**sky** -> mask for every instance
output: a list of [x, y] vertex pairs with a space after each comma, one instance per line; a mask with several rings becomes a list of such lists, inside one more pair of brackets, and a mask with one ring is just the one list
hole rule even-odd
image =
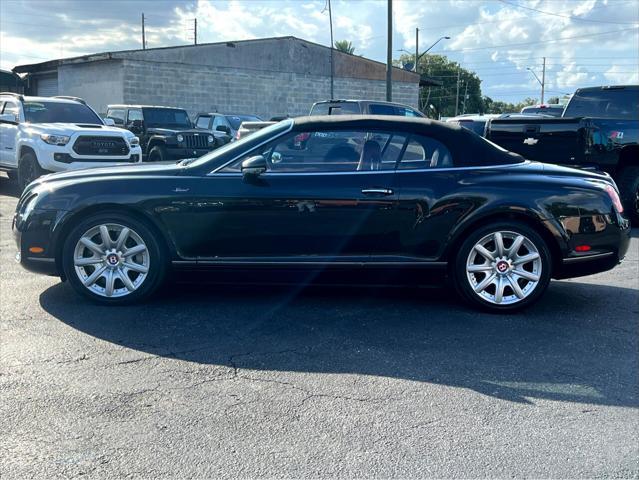
[[[430, 52], [445, 55], [478, 74], [482, 82], [482, 92], [494, 99], [515, 102], [527, 97], [539, 98], [540, 85], [528, 68], [541, 77], [542, 58], [546, 57], [546, 98], [572, 93], [577, 87], [611, 84], [639, 83], [639, 0], [393, 0], [393, 57], [399, 58], [402, 49], [415, 52], [415, 27], [420, 28], [419, 47], [422, 52], [444, 35], [452, 38], [438, 43]], [[193, 43], [193, 19], [198, 18], [198, 43], [291, 35], [330, 46], [329, 18], [326, 0], [46, 0], [0, 0], [0, 69], [10, 69], [17, 65], [100, 52], [141, 48], [141, 14], [146, 18], [147, 48]], [[351, 40], [357, 54], [382, 62], [386, 60], [387, 0], [332, 0], [334, 40]]]

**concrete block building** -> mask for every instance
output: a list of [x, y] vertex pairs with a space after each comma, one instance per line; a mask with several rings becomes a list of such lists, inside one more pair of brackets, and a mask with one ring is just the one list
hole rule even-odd
[[[28, 94], [48, 96], [67, 95], [83, 97], [97, 112], [104, 113], [108, 104], [144, 104], [183, 107], [192, 115], [205, 111], [216, 111], [224, 113], [253, 113], [267, 119], [275, 115], [305, 115], [315, 101], [330, 99], [331, 71], [331, 48], [293, 37], [274, 38], [103, 53], [15, 67], [13, 72], [26, 74]], [[333, 98], [384, 100], [386, 95], [386, 67], [383, 63], [333, 50]], [[393, 101], [417, 107], [420, 77], [415, 73], [393, 67]]]

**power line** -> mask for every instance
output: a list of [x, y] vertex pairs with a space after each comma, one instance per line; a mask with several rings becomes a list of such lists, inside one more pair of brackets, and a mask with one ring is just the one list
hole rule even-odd
[[446, 52], [460, 52], [473, 51], [506, 47], [512, 47], [532, 45], [541, 44], [562, 42], [563, 41], [581, 38], [590, 38], [594, 37], [620, 33], [633, 30], [638, 31], [639, 27], [630, 27], [632, 28], [620, 29], [612, 31], [566, 37], [543, 41], [539, 41], [507, 44], [486, 46], [487, 47], [476, 47], [454, 50], [446, 50]]
[[580, 21], [595, 23], [617, 24], [624, 25], [628, 25], [635, 24], [638, 22], [615, 22], [611, 21], [599, 20], [584, 19], [579, 17], [575, 17], [570, 15], [565, 15], [558, 13], [549, 12], [530, 7], [525, 6], [514, 3], [507, 0], [497, 0], [504, 4], [523, 9], [537, 12], [541, 14], [564, 18], [573, 20]]

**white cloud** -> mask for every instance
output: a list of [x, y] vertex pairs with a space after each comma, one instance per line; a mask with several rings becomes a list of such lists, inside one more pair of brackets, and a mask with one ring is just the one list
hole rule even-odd
[[[415, 27], [420, 28], [420, 48], [422, 52], [442, 36], [448, 35], [453, 38], [438, 43], [431, 53], [443, 54], [476, 72], [482, 80], [482, 88], [494, 98], [510, 100], [537, 95], [540, 86], [526, 67], [531, 67], [541, 77], [542, 57], [546, 57], [546, 80], [548, 93], [571, 90], [578, 86], [638, 82], [637, 74], [639, 30], [600, 36], [602, 32], [626, 29], [639, 25], [636, 2], [625, 0], [514, 0], [517, 4], [560, 15], [547, 15], [500, 2], [461, 0], [394, 0], [394, 56], [399, 57], [398, 49], [415, 50]], [[1, 0], [2, 31], [0, 39], [0, 64], [6, 69], [21, 64], [111, 50], [140, 48], [140, 23], [131, 19], [143, 11], [148, 15], [147, 38], [150, 47], [190, 43], [192, 19], [198, 17], [198, 38], [200, 42], [228, 41], [286, 35], [291, 35], [328, 45], [330, 38], [326, 0], [193, 0], [190, 4], [180, 0], [170, 0], [154, 3], [154, 11], [143, 1], [123, 12], [116, 1], [106, 0], [99, 3], [49, 0], [52, 8], [59, 5], [53, 21], [40, 14], [39, 4], [26, 0], [14, 3], [10, 12]], [[359, 54], [381, 61], [386, 57], [386, 0], [332, 0], [335, 40], [350, 40]], [[575, 36], [584, 37], [556, 42], [552, 40]], [[579, 21], [565, 16], [595, 21]]]

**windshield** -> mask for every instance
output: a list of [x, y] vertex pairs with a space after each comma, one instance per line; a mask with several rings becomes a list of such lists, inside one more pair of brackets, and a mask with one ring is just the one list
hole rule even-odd
[[585, 117], [608, 118], [631, 120], [639, 120], [639, 89], [635, 88], [613, 88], [607, 89], [577, 92], [571, 99], [567, 106], [563, 116], [566, 117]]
[[526, 107], [521, 110], [521, 114], [543, 114], [547, 116], [557, 117], [561, 117], [563, 111], [563, 107]]
[[279, 133], [282, 133], [290, 129], [293, 121], [289, 120], [277, 123], [264, 128], [252, 134], [246, 136], [237, 141], [224, 145], [201, 157], [189, 165], [196, 167], [203, 165], [209, 162], [211, 163], [211, 170], [217, 167], [216, 160], [223, 158], [227, 158], [225, 154], [236, 149], [238, 154], [242, 154], [247, 144], [255, 143], [257, 144], [261, 143], [260, 140], [265, 141]]
[[242, 122], [249, 121], [262, 121], [262, 119], [257, 116], [253, 115], [227, 115], [226, 117], [229, 122], [234, 130], [239, 130]]
[[177, 109], [149, 108], [144, 108], [144, 120], [147, 126], [153, 127], [186, 128], [191, 128], [191, 123], [186, 111]]
[[102, 120], [87, 106], [80, 103], [76, 103], [36, 101], [25, 101], [23, 105], [26, 122], [35, 123], [77, 123], [103, 125]]

